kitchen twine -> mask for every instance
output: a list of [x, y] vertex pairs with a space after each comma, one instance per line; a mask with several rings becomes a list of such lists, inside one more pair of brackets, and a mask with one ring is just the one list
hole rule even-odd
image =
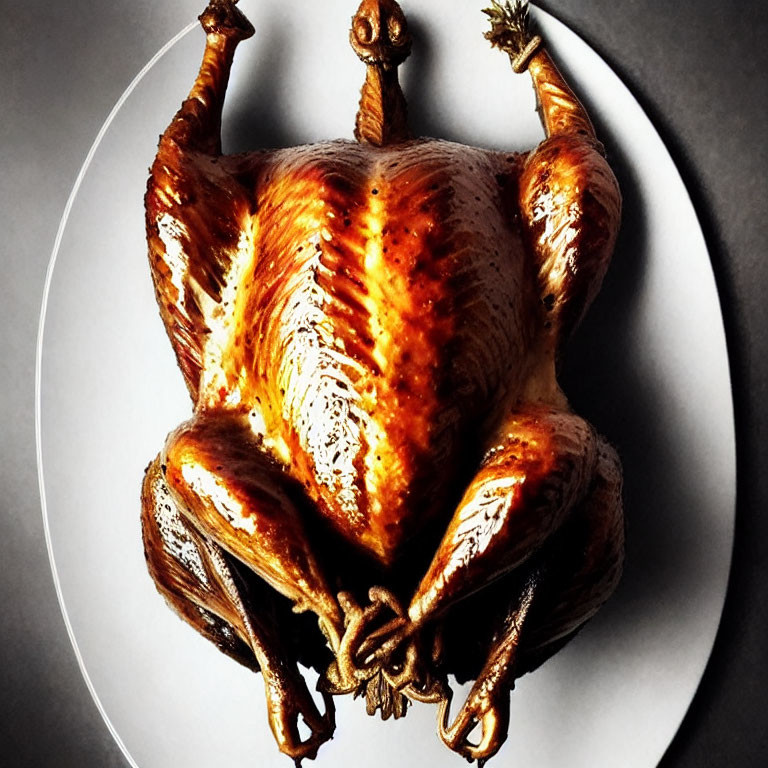
[[512, 67], [514, 72], [519, 74], [526, 70], [530, 59], [538, 49], [542, 43], [542, 37], [536, 34], [527, 44], [523, 50], [516, 56], [512, 60]]

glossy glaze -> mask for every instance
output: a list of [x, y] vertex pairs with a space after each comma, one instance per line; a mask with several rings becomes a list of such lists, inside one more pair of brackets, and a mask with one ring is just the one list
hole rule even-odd
[[[221, 649], [264, 675], [272, 727], [281, 750], [296, 758], [311, 757], [334, 730], [332, 694], [365, 693], [369, 711], [401, 717], [409, 698], [440, 703], [439, 733], [448, 746], [471, 759], [486, 760], [506, 738], [507, 697], [515, 678], [555, 652], [603, 604], [619, 577], [623, 546], [620, 467], [612, 448], [571, 410], [556, 381], [556, 355], [598, 291], [613, 248], [620, 212], [620, 194], [588, 118], [543, 48], [525, 32], [523, 59], [506, 32], [522, 22], [522, 10], [492, 8], [492, 40], [529, 71], [540, 98], [547, 139], [526, 155], [506, 154], [410, 135], [396, 70], [411, 48], [405, 18], [394, 0], [364, 0], [353, 20], [350, 42], [367, 66], [354, 140], [232, 156], [220, 154], [220, 109], [236, 44], [253, 30], [229, 0], [214, 0], [200, 19], [208, 35], [203, 64], [190, 96], [161, 139], [145, 199], [150, 260], [160, 311], [194, 404], [194, 417], [173, 432], [145, 478], [142, 519], [148, 564], [159, 589], [180, 614]], [[295, 665], [307, 653], [322, 674], [326, 713], [318, 712]], [[452, 724], [447, 673], [477, 677], [477, 684]], [[279, 617], [282, 600], [317, 617], [324, 638]], [[457, 616], [483, 611], [477, 633], [457, 631]], [[305, 718], [313, 734], [300, 739], [297, 718]], [[477, 721], [484, 727], [479, 744], [468, 735]], [[276, 597], [252, 598], [267, 583]]]

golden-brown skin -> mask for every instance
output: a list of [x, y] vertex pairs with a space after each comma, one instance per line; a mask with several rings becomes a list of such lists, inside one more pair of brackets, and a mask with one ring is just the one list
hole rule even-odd
[[[298, 761], [313, 756], [334, 728], [332, 694], [365, 693], [369, 712], [401, 716], [409, 699], [439, 703], [439, 733], [449, 747], [480, 763], [495, 753], [506, 738], [510, 690], [515, 680], [561, 647], [610, 595], [620, 575], [623, 548], [620, 465], [611, 447], [570, 408], [555, 378], [557, 352], [595, 297], [612, 252], [621, 209], [618, 188], [586, 114], [541, 45], [523, 27], [524, 10], [493, 5], [489, 38], [531, 74], [541, 105], [547, 138], [527, 155], [509, 154], [410, 136], [396, 69], [411, 49], [405, 18], [395, 0], [362, 0], [349, 39], [367, 69], [354, 140], [223, 157], [219, 135], [222, 102], [235, 46], [254, 31], [230, 0], [213, 0], [200, 19], [208, 37], [202, 67], [189, 97], [160, 140], [145, 199], [150, 260], [160, 311], [194, 404], [194, 416], [172, 433], [144, 479], [142, 524], [148, 566], [158, 588], [178, 613], [225, 652], [264, 675], [271, 726], [281, 750]], [[319, 713], [295, 664], [299, 658], [318, 667], [327, 711]], [[477, 679], [470, 696], [450, 723], [448, 674]], [[293, 620], [285, 606], [316, 616], [322, 635]], [[477, 721], [483, 725], [478, 744], [467, 738]], [[299, 737], [298, 717], [310, 725], [310, 738]]]

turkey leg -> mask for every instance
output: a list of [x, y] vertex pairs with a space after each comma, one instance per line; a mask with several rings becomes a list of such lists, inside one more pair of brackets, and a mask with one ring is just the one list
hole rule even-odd
[[219, 412], [209, 417], [201, 414], [171, 433], [162, 456], [167, 485], [182, 512], [196, 528], [242, 562], [293, 603], [296, 611], [310, 610], [314, 613], [334, 652], [338, 649], [342, 627], [340, 609], [310, 548], [299, 508], [303, 495], [301, 487], [287, 475], [281, 466], [265, 452], [244, 416]]
[[[321, 715], [294, 660], [287, 655], [277, 626], [268, 606], [257, 606], [238, 576], [237, 568], [226, 553], [192, 526], [168, 487], [162, 462], [159, 456], [147, 469], [142, 490], [142, 527], [145, 555], [150, 573], [159, 591], [174, 610], [201, 634], [230, 656], [254, 671], [261, 670], [264, 680], [269, 722], [280, 750], [297, 760], [314, 757], [320, 745], [331, 738], [334, 728], [334, 711], [331, 697], [324, 694], [326, 713]], [[297, 728], [300, 716], [312, 732], [306, 740], [301, 739]]]
[[[481, 763], [493, 756], [506, 740], [509, 722], [509, 695], [517, 678], [538, 666], [558, 650], [587, 622], [614, 591], [622, 570], [624, 537], [621, 498], [621, 470], [615, 452], [604, 443], [600, 443], [594, 476], [589, 493], [560, 531], [536, 558], [522, 587], [513, 600], [491, 643], [484, 666], [454, 721], [449, 725], [449, 696], [441, 702], [438, 723], [441, 738], [452, 750]], [[483, 732], [475, 744], [470, 740], [470, 735], [478, 724]]]

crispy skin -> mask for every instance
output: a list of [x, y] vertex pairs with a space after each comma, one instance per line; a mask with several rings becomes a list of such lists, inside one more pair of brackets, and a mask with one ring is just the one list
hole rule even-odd
[[182, 203], [160, 208], [168, 167], [176, 161], [175, 144], [161, 144], [155, 184], [148, 195], [148, 215], [154, 219], [150, 241], [158, 297], [191, 391], [207, 409], [231, 404], [257, 411], [268, 436], [285, 446], [292, 472], [342, 533], [389, 563], [407, 536], [417, 533], [458, 491], [444, 477], [465, 477], [476, 450], [470, 428], [490, 413], [494, 400], [518, 386], [526, 372], [521, 368], [538, 310], [537, 297], [525, 287], [531, 283], [511, 193], [521, 159], [438, 141], [416, 141], [374, 151], [349, 142], [283, 151], [242, 161], [235, 169], [199, 156], [184, 159], [186, 175], [174, 188]]
[[581, 135], [567, 134], [552, 137], [543, 142], [525, 165], [520, 180], [519, 209], [524, 220], [527, 240], [537, 265], [540, 294], [547, 310], [548, 321], [558, 328], [558, 344], [562, 343], [577, 326], [599, 290], [613, 252], [621, 211], [621, 198], [616, 180], [597, 142]]
[[[333, 731], [332, 695], [364, 691], [369, 712], [402, 716], [409, 698], [440, 704], [439, 734], [449, 748], [480, 763], [496, 753], [506, 737], [513, 681], [563, 646], [616, 587], [623, 554], [620, 465], [613, 451], [586, 421], [572, 413], [556, 379], [556, 356], [600, 288], [615, 242], [621, 207], [619, 190], [587, 115], [537, 38], [528, 35], [523, 6], [493, 3], [491, 41], [511, 55], [515, 71], [529, 69], [548, 138], [526, 155], [500, 153], [432, 139], [412, 139], [396, 71], [412, 44], [396, 0], [362, 0], [349, 39], [367, 68], [353, 142], [343, 141], [223, 157], [219, 133], [224, 93], [235, 46], [254, 31], [231, 0], [212, 0], [201, 21], [208, 35], [201, 70], [188, 98], [162, 137], [145, 197], [150, 261], [160, 311], [194, 404], [194, 416], [171, 434], [145, 482], [143, 523], [148, 564], [159, 589], [184, 618], [221, 649], [264, 675], [272, 727], [281, 750], [295, 758], [312, 757]], [[313, 615], [325, 637], [292, 644], [292, 623], [256, 604], [254, 584], [281, 594], [284, 604]], [[327, 713], [318, 712], [294, 663], [301, 656], [318, 667]], [[449, 716], [450, 674], [477, 681], [452, 723]], [[313, 735], [301, 741], [298, 718], [308, 723]], [[469, 737], [478, 722], [484, 733], [477, 744]]]
[[[389, 563], [408, 536], [414, 535], [457, 495], [458, 485], [478, 458], [477, 426], [500, 404], [520, 395], [532, 369], [549, 353], [546, 339], [573, 325], [598, 288], [610, 252], [618, 211], [616, 186], [600, 155], [583, 139], [552, 140], [530, 158], [487, 152], [440, 141], [414, 141], [376, 150], [349, 141], [288, 150], [227, 162], [194, 155], [180, 159], [172, 142], [161, 144], [148, 203], [151, 254], [160, 306], [192, 393], [206, 409], [231, 405], [253, 411], [299, 481], [341, 533]], [[185, 174], [173, 187], [177, 203], [162, 189], [174, 164]], [[560, 200], [575, 194], [579, 202], [563, 207]], [[586, 254], [584, 267], [573, 253]]]

